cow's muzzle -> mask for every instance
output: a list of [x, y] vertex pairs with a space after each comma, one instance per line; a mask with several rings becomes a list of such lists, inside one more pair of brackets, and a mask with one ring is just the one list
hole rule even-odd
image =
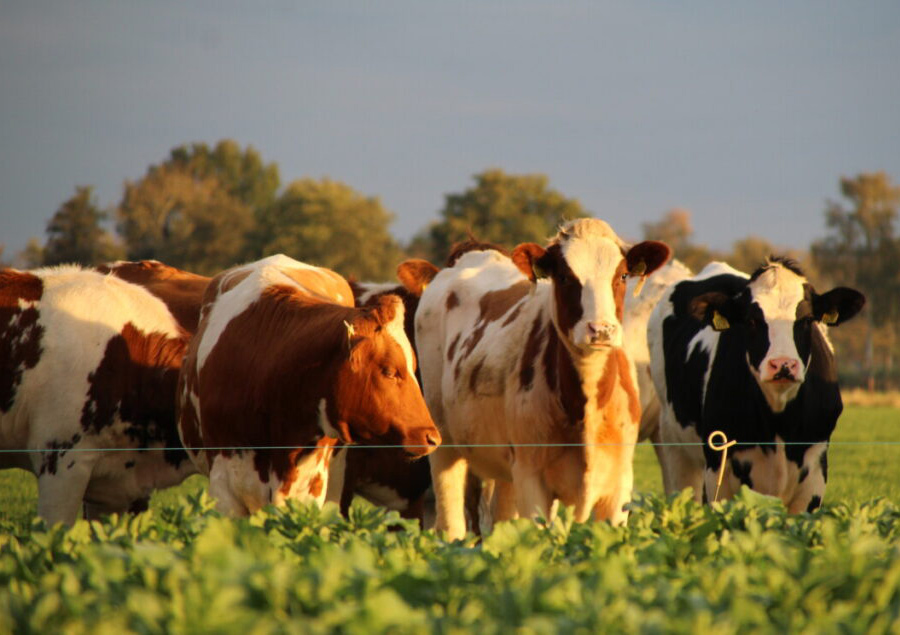
[[768, 361], [767, 366], [769, 376], [768, 381], [775, 383], [793, 383], [800, 380], [801, 364], [799, 360], [790, 358], [773, 358]]
[[442, 440], [439, 431], [435, 428], [425, 429], [415, 431], [408, 435], [404, 443], [404, 449], [411, 457], [416, 458], [422, 457], [428, 455], [439, 447]]

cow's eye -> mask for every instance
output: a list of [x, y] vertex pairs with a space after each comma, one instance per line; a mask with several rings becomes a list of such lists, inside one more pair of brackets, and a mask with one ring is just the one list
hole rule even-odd
[[385, 366], [381, 370], [382, 374], [386, 377], [392, 379], [399, 379], [401, 376], [399, 369], [395, 369]]
[[621, 281], [625, 282], [626, 280], [627, 282], [628, 274], [629, 273], [623, 273], [621, 276]]

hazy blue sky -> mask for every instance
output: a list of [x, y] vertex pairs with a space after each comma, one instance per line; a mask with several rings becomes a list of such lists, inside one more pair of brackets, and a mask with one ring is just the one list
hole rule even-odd
[[493, 165], [512, 172], [546, 172], [552, 185], [613, 225], [625, 237], [638, 238], [642, 222], [654, 221], [675, 205], [692, 210], [697, 241], [723, 248], [751, 233], [780, 245], [804, 247], [824, 233], [823, 210], [826, 198], [837, 198], [839, 176], [883, 169], [900, 182], [900, 4], [894, 0], [857, 2], [571, 2], [561, 1], [395, 2], [79, 1], [0, 0], [0, 239], [11, 256], [33, 235], [43, 239], [46, 222], [78, 184], [95, 184], [101, 205], [117, 202], [125, 179], [137, 179], [175, 145], [230, 137], [257, 148], [265, 160], [279, 163], [283, 183], [304, 176], [331, 176], [383, 201], [397, 216], [392, 231], [404, 240], [435, 218], [447, 194], [470, 186], [473, 174]]

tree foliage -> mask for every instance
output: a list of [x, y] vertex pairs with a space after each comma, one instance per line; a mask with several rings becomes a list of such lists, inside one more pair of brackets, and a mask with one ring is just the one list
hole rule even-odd
[[[34, 266], [38, 264], [51, 265], [66, 263], [74, 263], [90, 266], [121, 258], [125, 251], [101, 225], [108, 215], [98, 207], [94, 199], [92, 186], [78, 186], [73, 196], [62, 204], [48, 223], [46, 228], [47, 240], [39, 255], [40, 263], [28, 263]], [[37, 259], [37, 251], [31, 246], [29, 260]]]
[[850, 206], [834, 201], [829, 201], [826, 210], [826, 226], [831, 230], [829, 235], [814, 244], [812, 249], [815, 260], [837, 283], [857, 286], [866, 293], [870, 315], [875, 326], [896, 321], [900, 314], [900, 243], [897, 238], [895, 224], [900, 204], [900, 187], [895, 186], [884, 172], [858, 174], [856, 178], [841, 178], [841, 193]]
[[232, 195], [255, 212], [262, 210], [274, 202], [280, 183], [279, 169], [276, 163], [265, 164], [257, 151], [250, 145], [243, 151], [236, 141], [229, 139], [222, 139], [211, 150], [206, 143], [195, 143], [174, 148], [171, 152], [167, 164], [181, 169], [198, 178], [214, 177]]
[[227, 191], [215, 176], [197, 177], [183, 167], [169, 164], [151, 166], [144, 178], [137, 182], [126, 182], [123, 198], [117, 210], [119, 220], [118, 229], [127, 246], [127, 257], [131, 259], [157, 259], [167, 264], [202, 274], [213, 274], [242, 260], [246, 236], [253, 224], [253, 216], [249, 207]]
[[643, 223], [642, 227], [645, 240], [656, 240], [664, 242], [669, 245], [673, 252], [673, 258], [678, 259], [694, 271], [698, 271], [710, 261], [722, 257], [703, 245], [696, 244], [693, 240], [694, 230], [691, 221], [691, 212], [683, 208], [675, 208], [670, 210], [656, 223]]
[[277, 253], [283, 253], [297, 259], [335, 270], [343, 275], [368, 280], [388, 280], [394, 278], [397, 265], [404, 255], [387, 228], [394, 218], [382, 205], [378, 198], [365, 196], [344, 183], [327, 179], [318, 180], [307, 178], [291, 182], [274, 204], [262, 211], [257, 218], [257, 225], [252, 242], [252, 257], [260, 257]]
[[[840, 190], [847, 203], [828, 201], [826, 209], [826, 225], [831, 231], [825, 238], [813, 244], [812, 253], [817, 266], [836, 284], [856, 287], [866, 295], [867, 305], [864, 315], [866, 319], [865, 345], [852, 347], [863, 350], [863, 366], [869, 389], [875, 388], [876, 356], [883, 359], [882, 365], [889, 376], [893, 371], [893, 362], [900, 323], [900, 248], [895, 225], [900, 204], [900, 190], [884, 172], [861, 173], [853, 178], [841, 178]], [[835, 343], [844, 348], [846, 339], [853, 335], [838, 328], [833, 336]]]
[[576, 199], [568, 198], [548, 186], [548, 178], [541, 174], [511, 175], [499, 169], [489, 169], [474, 176], [475, 185], [460, 193], [447, 194], [440, 221], [433, 224], [413, 240], [409, 251], [438, 263], [444, 261], [452, 244], [466, 238], [470, 233], [480, 240], [511, 246], [523, 242], [536, 242], [542, 244], [556, 232], [557, 228], [563, 221], [588, 215]]

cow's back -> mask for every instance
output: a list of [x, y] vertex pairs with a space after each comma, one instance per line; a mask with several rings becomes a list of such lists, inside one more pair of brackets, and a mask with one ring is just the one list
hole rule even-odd
[[120, 261], [96, 267], [99, 272], [111, 274], [128, 282], [141, 286], [163, 301], [182, 328], [191, 333], [196, 331], [199, 319], [199, 315], [204, 293], [211, 278], [178, 269], [154, 260], [132, 261]]

